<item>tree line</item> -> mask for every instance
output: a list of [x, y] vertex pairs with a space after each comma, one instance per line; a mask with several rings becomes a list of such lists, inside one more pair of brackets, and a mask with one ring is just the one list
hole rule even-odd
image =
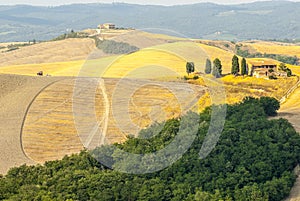
[[[207, 59], [206, 62], [205, 66], [205, 70], [204, 70], [206, 74], [211, 74], [217, 78], [221, 77], [222, 73], [222, 63], [220, 59], [218, 58], [216, 58], [212, 63], [210, 59]], [[240, 73], [242, 75], [246, 75], [248, 74], [247, 70], [247, 62], [245, 58], [242, 59], [241, 64], [240, 66], [239, 61], [239, 59], [235, 54], [232, 59], [232, 63], [231, 74], [236, 75], [237, 75]]]
[[[237, 55], [234, 55], [232, 59], [231, 74], [236, 76], [237, 75], [248, 75], [249, 73], [246, 59], [243, 57], [241, 61], [241, 65]], [[210, 59], [206, 59], [205, 70], [204, 69], [205, 74], [211, 74], [217, 78], [220, 78], [222, 75], [222, 68], [223, 68], [221, 60], [217, 57], [212, 63]], [[288, 77], [292, 76], [292, 73], [291, 69], [287, 67], [285, 63], [281, 63], [278, 69], [281, 71], [286, 72]], [[189, 74], [194, 72], [195, 71], [195, 67], [193, 62], [187, 62], [186, 67], [186, 72]]]

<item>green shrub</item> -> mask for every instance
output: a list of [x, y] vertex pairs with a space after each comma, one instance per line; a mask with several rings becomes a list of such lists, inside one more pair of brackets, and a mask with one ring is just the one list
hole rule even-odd
[[127, 43], [122, 42], [118, 42], [111, 40], [106, 40], [102, 41], [98, 39], [96, 39], [96, 44], [98, 48], [102, 50], [106, 53], [109, 54], [127, 54], [135, 52], [139, 50], [139, 48], [135, 46], [133, 46]]

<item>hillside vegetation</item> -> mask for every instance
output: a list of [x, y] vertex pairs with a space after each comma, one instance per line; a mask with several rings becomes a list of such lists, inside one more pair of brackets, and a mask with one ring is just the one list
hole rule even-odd
[[139, 48], [135, 46], [133, 46], [127, 43], [122, 42], [118, 42], [111, 40], [103, 40], [105, 41], [96, 40], [96, 46], [100, 49], [104, 51], [104, 53], [111, 54], [127, 54], [135, 52], [139, 50]]
[[[284, 199], [288, 194], [295, 181], [293, 170], [300, 160], [300, 137], [286, 120], [268, 120], [268, 115], [275, 115], [280, 103], [273, 99], [264, 97], [260, 99], [246, 98], [243, 103], [229, 106], [224, 129], [217, 145], [213, 151], [207, 158], [200, 160], [198, 153], [202, 145], [210, 123], [211, 108], [207, 108], [200, 116], [191, 113], [180, 120], [176, 119], [168, 120], [159, 134], [152, 136], [152, 132], [156, 131], [159, 125], [151, 127], [141, 132], [140, 135], [146, 137], [150, 135], [151, 139], [139, 139], [131, 138], [123, 144], [116, 145], [121, 149], [133, 153], [148, 153], [159, 150], [169, 144], [178, 134], [179, 124], [185, 124], [184, 128], [189, 128], [199, 123], [200, 126], [195, 140], [189, 150], [184, 154], [182, 158], [169, 167], [156, 173], [141, 175], [124, 174], [108, 169], [100, 164], [87, 152], [65, 158], [61, 161], [48, 162], [43, 166], [22, 166], [18, 168], [12, 168], [5, 177], [0, 177], [0, 200], [124, 200], [235, 200], [278, 201]], [[139, 161], [125, 161], [117, 151], [111, 155], [114, 150], [109, 146], [99, 148], [92, 152], [95, 157], [103, 155], [99, 153], [110, 153], [107, 159], [112, 161], [115, 167], [121, 167], [129, 170], [143, 164]], [[187, 121], [199, 117], [200, 122]], [[185, 134], [189, 135], [189, 129], [184, 130]]]
[[250, 43], [246, 43], [247, 45], [252, 47], [261, 53], [276, 54], [284, 55], [297, 56], [299, 59], [300, 57], [300, 46], [295, 44], [291, 44], [275, 42], [271, 42], [257, 41], [259, 42]]
[[274, 43], [268, 42], [253, 42], [249, 43], [240, 43], [237, 45], [235, 50], [238, 55], [247, 58], [268, 58], [280, 61], [281, 62], [292, 65], [298, 65], [300, 64], [300, 60], [299, 55], [300, 46], [273, 42]]
[[113, 22], [119, 27], [152, 28], [153, 32], [164, 33], [169, 30], [173, 30], [173, 35], [185, 35], [189, 38], [221, 39], [228, 40], [265, 39], [296, 39], [300, 36], [299, 28], [299, 21], [294, 19], [300, 19], [299, 13], [300, 5], [298, 2], [281, 1], [269, 1], [246, 4], [234, 5], [220, 5], [209, 3], [203, 3], [192, 5], [170, 6], [169, 7], [163, 6], [137, 5], [120, 3], [114, 4], [84, 4], [66, 5], [55, 7], [35, 7], [22, 5], [14, 6], [0, 6], [2, 16], [0, 23], [6, 25], [0, 28], [1, 35], [0, 41], [10, 41], [49, 40], [65, 32], [67, 28], [75, 30], [82, 30], [87, 28], [96, 27], [99, 23]]

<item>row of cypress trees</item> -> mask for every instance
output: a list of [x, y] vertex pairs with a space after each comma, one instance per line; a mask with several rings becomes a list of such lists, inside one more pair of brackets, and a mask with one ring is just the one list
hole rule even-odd
[[[218, 58], [216, 58], [212, 63], [210, 59], [208, 59], [206, 60], [205, 73], [214, 75], [216, 77], [220, 77], [222, 74], [222, 63], [220, 59]], [[247, 63], [245, 58], [242, 59], [241, 64], [241, 68], [240, 66], [239, 59], [235, 54], [232, 59], [232, 65], [231, 74], [236, 75], [240, 73], [242, 74], [240, 75], [247, 75]]]

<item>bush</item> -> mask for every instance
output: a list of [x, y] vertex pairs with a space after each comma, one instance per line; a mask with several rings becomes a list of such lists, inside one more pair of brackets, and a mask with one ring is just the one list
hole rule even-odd
[[66, 40], [64, 39], [71, 38], [87, 38], [88, 36], [88, 34], [87, 33], [77, 32], [71, 31], [70, 33], [66, 33], [59, 36], [51, 40], [53, 41]]
[[268, 79], [273, 80], [277, 80], [278, 78], [276, 76], [272, 75], [268, 77], [270, 78]]
[[97, 47], [105, 52], [105, 53], [110, 54], [127, 54], [135, 52], [139, 50], [139, 48], [135, 46], [133, 46], [127, 43], [122, 42], [118, 42], [111, 40], [106, 40], [102, 41], [98, 39], [96, 39]]
[[200, 79], [199, 78], [199, 76], [198, 75], [194, 75], [193, 79], [196, 80]]

